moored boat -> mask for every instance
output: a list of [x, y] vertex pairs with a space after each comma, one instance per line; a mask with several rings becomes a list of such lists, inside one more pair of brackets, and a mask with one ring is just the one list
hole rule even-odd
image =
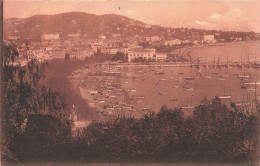
[[222, 99], [231, 99], [231, 95], [226, 95], [222, 96], [217, 96], [217, 98]]
[[192, 77], [186, 77], [186, 80], [194, 80], [196, 78]]
[[187, 106], [189, 105], [181, 107], [181, 109], [193, 109], [195, 107], [193, 106]]
[[239, 74], [238, 77], [239, 78], [249, 78], [251, 76], [247, 75], [243, 75]]

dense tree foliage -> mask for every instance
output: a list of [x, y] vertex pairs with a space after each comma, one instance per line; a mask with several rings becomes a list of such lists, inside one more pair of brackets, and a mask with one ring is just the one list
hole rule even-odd
[[112, 123], [95, 123], [84, 130], [79, 137], [81, 141], [86, 143], [80, 149], [84, 147], [85, 151], [79, 154], [80, 158], [86, 161], [99, 161], [103, 162], [122, 161], [127, 161], [166, 162], [186, 161], [225, 162], [239, 162], [252, 161], [255, 156], [257, 134], [256, 130], [257, 122], [256, 114], [246, 114], [240, 111], [228, 109], [225, 105], [221, 104], [220, 100], [214, 99], [213, 101], [196, 107], [194, 112], [194, 116], [186, 118], [181, 110], [175, 108], [174, 110], [163, 107], [159, 113], [150, 113], [139, 119], [127, 118], [129, 119], [119, 119]]
[[[2, 154], [6, 154], [2, 157], [7, 160], [23, 160], [21, 157], [30, 145], [31, 140], [30, 140], [26, 146], [24, 139], [34, 139], [31, 135], [27, 135], [28, 129], [33, 126], [39, 128], [39, 130], [34, 130], [36, 135], [41, 132], [40, 128], [46, 127], [45, 124], [37, 123], [30, 123], [36, 115], [38, 119], [45, 118], [46, 123], [51, 122], [52, 118], [46, 118], [46, 115], [48, 115], [69, 127], [69, 123], [67, 123], [64, 111], [64, 106], [63, 100], [60, 95], [41, 84], [41, 81], [44, 76], [45, 63], [40, 63], [35, 59], [28, 60], [28, 61], [25, 65], [21, 65], [17, 59], [19, 57], [19, 53], [14, 44], [10, 43], [5, 43], [3, 49], [3, 65], [2, 88], [3, 124]], [[52, 130], [57, 127], [55, 126], [49, 126], [48, 130]], [[37, 121], [40, 122], [45, 122], [43, 121]]]

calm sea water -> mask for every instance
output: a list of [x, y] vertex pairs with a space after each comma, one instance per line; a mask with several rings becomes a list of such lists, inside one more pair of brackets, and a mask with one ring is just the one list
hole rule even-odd
[[201, 62], [211, 62], [215, 60], [216, 62], [219, 58], [221, 62], [225, 62], [229, 61], [236, 62], [240, 62], [245, 63], [249, 61], [251, 62], [256, 61], [260, 61], [260, 41], [248, 41], [246, 42], [228, 43], [220, 45], [215, 46], [199, 47], [195, 47], [188, 49], [193, 57], [198, 58], [199, 58]]

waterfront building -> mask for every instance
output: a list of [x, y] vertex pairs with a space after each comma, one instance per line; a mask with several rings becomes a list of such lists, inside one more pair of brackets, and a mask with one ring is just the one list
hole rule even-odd
[[120, 33], [116, 34], [112, 34], [112, 36], [111, 34], [112, 38], [116, 38], [120, 37]]
[[159, 36], [151, 36], [149, 37], [145, 37], [145, 40], [149, 42], [154, 42], [162, 40], [161, 39], [161, 37]]
[[155, 56], [156, 61], [165, 61], [167, 57], [168, 56], [164, 53], [156, 53], [156, 58]]
[[17, 36], [9, 36], [8, 39], [11, 40], [18, 40], [19, 37]]
[[41, 35], [41, 39], [46, 41], [51, 40], [59, 40], [60, 39], [59, 34], [43, 34], [45, 35]]
[[128, 62], [131, 62], [133, 59], [140, 58], [140, 57], [146, 59], [146, 60], [151, 59], [155, 59], [156, 57], [155, 49], [151, 49], [137, 48], [131, 48], [133, 49], [129, 49], [128, 52]]
[[79, 38], [80, 37], [80, 33], [74, 33], [72, 34], [68, 34], [68, 37], [73, 38]]
[[216, 43], [216, 41], [214, 35], [204, 35], [204, 41], [207, 43]]
[[106, 39], [106, 36], [104, 35], [99, 36], [100, 39]]
[[173, 39], [171, 40], [165, 40], [165, 43], [163, 43], [167, 46], [171, 46], [181, 44], [180, 40], [178, 39]]

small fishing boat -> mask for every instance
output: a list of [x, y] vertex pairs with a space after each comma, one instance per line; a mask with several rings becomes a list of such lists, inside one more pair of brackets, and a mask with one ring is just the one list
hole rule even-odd
[[133, 108], [129, 106], [124, 106], [123, 109], [128, 109], [128, 110]]
[[120, 72], [116, 71], [108, 71], [106, 72], [105, 73], [105, 74], [109, 74], [112, 75], [116, 74], [120, 74]]
[[245, 67], [244, 69], [244, 73], [243, 74], [239, 74], [238, 77], [239, 78], [249, 78], [250, 76], [245, 74]]
[[225, 95], [223, 96], [219, 96], [216, 98], [223, 99], [230, 99], [231, 97], [231, 95]]
[[251, 66], [252, 68], [259, 69], [260, 67], [260, 63], [253, 63]]
[[189, 105], [181, 107], [181, 109], [193, 109], [195, 107], [193, 106], [187, 106]]
[[239, 102], [235, 103], [235, 106], [249, 106], [251, 104], [248, 102]]
[[253, 87], [250, 87], [245, 90], [249, 91], [253, 91], [257, 90]]
[[145, 97], [143, 96], [135, 96], [136, 99], [143, 99]]
[[251, 76], [247, 75], [243, 75], [239, 74], [238, 77], [239, 78], [249, 78]]
[[260, 82], [257, 82], [253, 83], [255, 82], [249, 83], [250, 82], [245, 82], [244, 85], [260, 85]]
[[165, 92], [159, 92], [159, 95], [167, 95], [169, 93]]
[[108, 107], [104, 109], [108, 110], [114, 110], [114, 108], [112, 107]]
[[225, 87], [224, 89], [224, 95], [222, 96], [217, 96], [217, 98], [222, 99], [231, 99], [231, 93], [230, 95], [226, 95], [225, 92]]
[[203, 77], [208, 79], [212, 79], [212, 77], [208, 76], [203, 76]]
[[194, 80], [196, 78], [192, 77], [186, 77], [186, 80]]
[[247, 87], [244, 85], [242, 85], [241, 88], [244, 89]]
[[220, 64], [215, 65], [218, 67], [216, 68], [221, 68], [223, 66]]
[[186, 85], [184, 85], [183, 88], [184, 90], [189, 91], [193, 91], [194, 89], [193, 88]]
[[163, 75], [165, 73], [157, 71], [153, 73], [156, 75]]
[[106, 102], [102, 100], [103, 101], [99, 101], [96, 103], [101, 103], [99, 104]]

